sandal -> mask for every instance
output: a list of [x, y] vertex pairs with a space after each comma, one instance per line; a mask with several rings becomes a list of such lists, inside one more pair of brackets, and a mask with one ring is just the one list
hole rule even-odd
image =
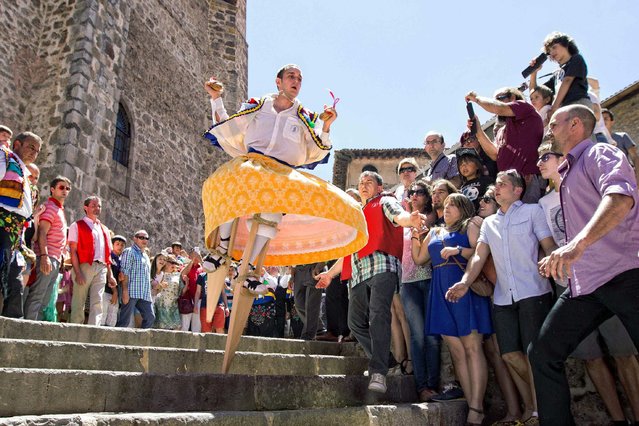
[[466, 426], [481, 426], [483, 423], [484, 415], [484, 411], [480, 409], [475, 408], [470, 406], [468, 406], [469, 411], [475, 412], [476, 413], [482, 416], [482, 420], [478, 423], [473, 423], [468, 421], [466, 422]]
[[404, 359], [404, 360], [400, 362], [400, 368], [402, 375], [412, 375], [414, 374], [413, 371], [409, 372], [407, 371], [408, 369], [408, 363], [412, 361], [409, 359]]

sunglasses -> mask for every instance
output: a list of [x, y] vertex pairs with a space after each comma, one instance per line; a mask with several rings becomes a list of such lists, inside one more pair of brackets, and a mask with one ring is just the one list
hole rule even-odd
[[540, 162], [544, 163], [548, 161], [551, 155], [554, 156], [555, 156], [558, 158], [564, 155], [562, 154], [561, 154], [553, 152], [549, 152], [544, 154], [538, 158], [538, 162]]
[[404, 167], [399, 169], [399, 174], [401, 174], [407, 172], [415, 172], [417, 171], [415, 167]]
[[487, 204], [491, 203], [492, 202], [496, 202], [496, 199], [493, 197], [488, 196], [484, 196], [480, 198], [480, 201], [482, 201]]
[[59, 186], [57, 187], [56, 188], [56, 189], [61, 190], [66, 190], [70, 191], [71, 189], [71, 187], [67, 186]]
[[413, 195], [417, 195], [424, 196], [427, 194], [425, 190], [421, 189], [417, 189], [419, 190], [409, 190], [407, 193], [409, 197]]
[[501, 94], [501, 95], [494, 96], [496, 100], [503, 101], [510, 98], [512, 96], [509, 94]]
[[135, 236], [135, 238], [137, 238], [141, 240], [149, 240], [149, 237], [145, 236]]

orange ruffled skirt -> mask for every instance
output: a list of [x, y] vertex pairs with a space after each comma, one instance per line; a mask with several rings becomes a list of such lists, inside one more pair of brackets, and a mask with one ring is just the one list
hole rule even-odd
[[289, 167], [261, 154], [250, 153], [243, 156], [239, 156], [219, 167], [204, 183], [202, 193], [205, 222], [205, 239], [210, 250], [215, 243], [211, 237], [219, 226], [236, 218], [240, 219], [232, 255], [236, 260], [240, 258], [247, 243], [249, 231], [245, 221], [257, 213], [285, 213], [278, 227], [278, 233], [270, 242], [264, 264], [274, 266], [299, 265], [336, 259], [355, 252], [364, 247], [368, 239], [366, 222], [360, 205], [343, 191], [331, 184], [311, 174]]

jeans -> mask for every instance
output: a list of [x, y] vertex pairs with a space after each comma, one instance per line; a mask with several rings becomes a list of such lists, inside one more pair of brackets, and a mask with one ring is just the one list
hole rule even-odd
[[332, 333], [335, 336], [347, 336], [351, 332], [348, 328], [348, 282], [342, 282], [338, 276], [332, 280], [331, 284], [326, 289], [326, 303], [327, 331]]
[[614, 314], [621, 320], [632, 339], [635, 346], [639, 348], [639, 268], [623, 272], [590, 294], [570, 298], [568, 290], [562, 294], [551, 310], [543, 324], [538, 336], [529, 347], [528, 353], [532, 368], [537, 396], [540, 424], [557, 425], [575, 425], [570, 408], [571, 400], [569, 386], [565, 372], [565, 361], [583, 339]]
[[40, 256], [33, 267], [36, 271], [36, 279], [30, 287], [24, 303], [24, 315], [25, 319], [36, 320], [43, 320], [42, 310], [50, 301], [55, 283], [59, 274], [60, 261], [54, 257], [49, 257], [51, 264], [51, 272], [46, 275], [41, 272], [40, 267], [41, 260], [45, 257]]
[[348, 324], [352, 334], [362, 346], [369, 359], [369, 374], [379, 373], [384, 375], [388, 372], [390, 352], [391, 334], [391, 305], [398, 282], [398, 274], [391, 272], [385, 272], [376, 275], [352, 287], [349, 300]]
[[128, 327], [135, 307], [139, 310], [142, 316], [142, 323], [141, 328], [147, 329], [152, 327], [155, 321], [155, 316], [151, 302], [141, 299], [130, 299], [128, 304], [121, 304], [118, 320], [115, 327]]
[[410, 331], [411, 347], [411, 355], [416, 386], [418, 392], [427, 389], [438, 390], [440, 379], [440, 369], [441, 359], [440, 355], [441, 345], [441, 336], [425, 335], [425, 321], [431, 282], [429, 279], [415, 282], [403, 283], [400, 292], [401, 300]]

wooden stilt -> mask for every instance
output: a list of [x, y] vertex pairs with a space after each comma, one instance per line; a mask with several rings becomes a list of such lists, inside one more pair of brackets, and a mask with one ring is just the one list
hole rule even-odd
[[[238, 278], [234, 282], [233, 286], [234, 292], [233, 303], [222, 368], [222, 373], [228, 373], [242, 334], [246, 325], [253, 302], [256, 296], [242, 286], [249, 268], [250, 255], [254, 245], [259, 225], [258, 221], [253, 221], [243, 255]], [[268, 249], [268, 241], [259, 254], [256, 264], [256, 271], [260, 273], [266, 253]]]
[[[229, 262], [226, 262], [215, 271], [207, 274], [207, 300], [206, 321], [211, 322], [221, 293], [224, 289], [224, 285], [230, 266]], [[227, 252], [230, 256], [233, 250], [239, 219], [235, 219], [232, 224], [230, 239]], [[213, 233], [215, 234], [211, 241], [213, 243], [209, 248], [214, 248], [218, 246], [219, 242], [219, 228]]]

